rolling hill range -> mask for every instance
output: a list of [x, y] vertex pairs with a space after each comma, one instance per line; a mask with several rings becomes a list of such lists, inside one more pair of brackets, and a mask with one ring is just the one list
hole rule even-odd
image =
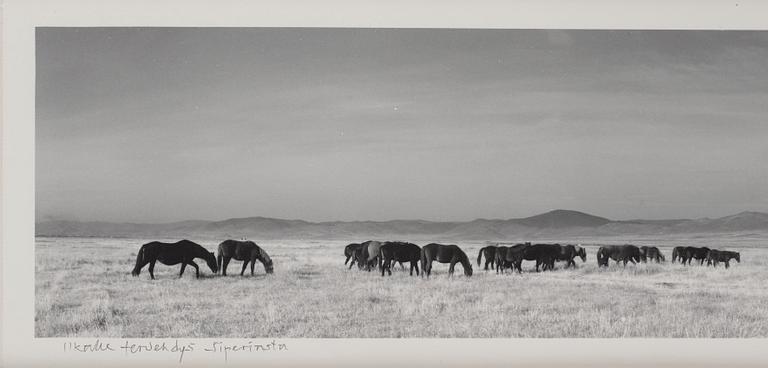
[[583, 237], [629, 235], [656, 235], [698, 233], [721, 233], [768, 232], [768, 213], [746, 212], [715, 219], [635, 220], [617, 221], [572, 210], [556, 210], [526, 218], [501, 220], [497, 219], [478, 219], [467, 222], [438, 222], [419, 220], [310, 222], [301, 220], [289, 220], [261, 217], [236, 218], [219, 221], [188, 221], [160, 224], [113, 223], [105, 222], [49, 221], [37, 222], [35, 231], [37, 236], [170, 238], [239, 238], [244, 236], [253, 239], [419, 239], [505, 240], [538, 237]]

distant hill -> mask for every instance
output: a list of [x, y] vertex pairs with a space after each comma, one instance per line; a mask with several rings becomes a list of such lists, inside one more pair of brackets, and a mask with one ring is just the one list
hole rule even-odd
[[546, 213], [530, 217], [516, 220], [517, 223], [527, 226], [539, 228], [554, 228], [577, 227], [595, 227], [604, 225], [612, 221], [605, 218], [592, 215], [581, 212], [569, 210], [554, 210]]
[[375, 239], [430, 239], [499, 240], [544, 237], [599, 236], [666, 234], [755, 232], [768, 231], [768, 214], [759, 212], [746, 212], [715, 219], [633, 220], [617, 221], [577, 211], [559, 209], [530, 217], [515, 219], [479, 219], [467, 222], [438, 222], [419, 220], [310, 222], [302, 220], [290, 220], [261, 217], [233, 218], [221, 221], [186, 221], [162, 224], [150, 224], [62, 221], [45, 221], [36, 223], [36, 235], [43, 236], [182, 238], [239, 238], [244, 236], [255, 239], [348, 239], [352, 240]]

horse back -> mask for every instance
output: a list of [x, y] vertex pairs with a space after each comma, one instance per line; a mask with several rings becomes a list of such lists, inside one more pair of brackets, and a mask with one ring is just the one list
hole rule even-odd
[[231, 257], [237, 260], [241, 260], [250, 259], [253, 252], [259, 248], [254, 242], [250, 241], [239, 241], [229, 239], [231, 240], [226, 240], [219, 245], [219, 254], [225, 257]]
[[345, 255], [346, 256], [350, 256], [354, 254], [356, 249], [357, 249], [362, 246], [360, 245], [362, 244], [355, 243], [353, 243], [346, 246], [344, 251]]
[[482, 250], [486, 258], [491, 259], [493, 259], [495, 256], [497, 249], [497, 247], [495, 246], [487, 246], [482, 249]]

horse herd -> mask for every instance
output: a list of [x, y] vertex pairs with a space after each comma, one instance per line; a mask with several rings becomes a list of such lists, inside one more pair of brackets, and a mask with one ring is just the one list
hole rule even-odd
[[404, 261], [410, 263], [410, 275], [412, 275], [415, 269], [417, 277], [419, 274], [419, 266], [421, 266], [421, 275], [430, 276], [433, 262], [444, 263], [449, 263], [449, 275], [453, 275], [456, 263], [461, 263], [465, 276], [471, 276], [473, 272], [469, 259], [462, 249], [456, 245], [450, 245], [431, 243], [421, 247], [415, 244], [406, 242], [382, 242], [370, 240], [362, 243], [353, 243], [346, 246], [344, 252], [346, 257], [345, 264], [349, 263], [350, 270], [356, 262], [359, 269], [370, 271], [373, 266], [378, 266], [383, 277], [387, 273], [391, 275], [391, 268], [396, 261], [402, 265]]
[[[433, 262], [450, 263], [448, 274], [453, 274], [456, 263], [461, 263], [466, 276], [472, 276], [472, 266], [467, 256], [458, 246], [432, 243], [422, 248], [415, 244], [406, 242], [389, 242], [367, 241], [362, 243], [353, 243], [346, 246], [344, 252], [349, 269], [357, 263], [359, 269], [369, 271], [377, 264], [382, 276], [392, 274], [391, 267], [396, 262], [410, 262], [410, 276], [415, 271], [419, 276], [419, 264], [422, 269], [422, 276], [430, 276]], [[510, 246], [494, 245], [484, 247], [479, 250], [476, 264], [481, 267], [483, 256], [485, 259], [484, 270], [495, 269], [497, 273], [504, 273], [507, 268], [521, 273], [523, 260], [535, 261], [535, 272], [553, 270], [556, 262], [561, 261], [566, 262], [565, 268], [576, 267], [575, 257], [581, 258], [582, 262], [586, 262], [586, 250], [579, 245], [565, 244], [533, 244], [526, 242]], [[596, 254], [598, 267], [608, 267], [611, 259], [626, 266], [630, 262], [634, 264], [650, 260], [659, 263], [666, 260], [658, 247], [627, 245], [600, 246]], [[716, 266], [722, 261], [728, 269], [731, 258], [740, 263], [740, 254], [736, 252], [688, 246], [674, 248], [672, 262], [679, 260], [682, 265], [690, 264], [692, 259], [699, 260], [701, 266], [706, 259], [708, 265]]]
[[[199, 279], [199, 267], [193, 260], [199, 258], [204, 260], [215, 275], [220, 271], [225, 277], [228, 265], [232, 259], [243, 261], [240, 276], [244, 274], [250, 263], [252, 276], [256, 260], [262, 263], [267, 273], [273, 273], [274, 265], [267, 252], [252, 241], [226, 240], [218, 245], [218, 256], [198, 244], [188, 240], [182, 240], [175, 243], [152, 242], [141, 245], [131, 275], [138, 276], [142, 268], [147, 265], [151, 279], [155, 279], [154, 268], [157, 261], [166, 265], [181, 264], [179, 278], [183, 275], [187, 265], [193, 267]], [[417, 276], [430, 276], [433, 262], [449, 264], [448, 274], [452, 276], [456, 263], [462, 265], [465, 276], [471, 276], [473, 272], [472, 264], [464, 251], [458, 245], [431, 243], [421, 247], [412, 243], [397, 241], [382, 242], [370, 240], [362, 243], [353, 243], [346, 246], [343, 252], [350, 270], [356, 263], [359, 269], [369, 271], [376, 266], [383, 276], [392, 274], [392, 268], [395, 263], [409, 263], [411, 277], [415, 271]], [[485, 256], [484, 270], [495, 269], [497, 273], [503, 273], [508, 269], [522, 273], [522, 261], [535, 261], [535, 271], [554, 270], [555, 262], [566, 261], [565, 267], [576, 267], [576, 256], [586, 263], [586, 250], [579, 245], [565, 244], [533, 244], [527, 242], [510, 245], [492, 245], [481, 248], [477, 257], [477, 264], [479, 268]], [[666, 259], [657, 247], [626, 245], [600, 246], [596, 254], [598, 267], [608, 267], [610, 259], [625, 266], [630, 262], [634, 264], [650, 260], [660, 263]], [[690, 265], [692, 260], [697, 260], [701, 266], [705, 261], [715, 267], [721, 262], [729, 269], [731, 258], [740, 263], [740, 254], [736, 252], [690, 246], [673, 248], [672, 261]]]

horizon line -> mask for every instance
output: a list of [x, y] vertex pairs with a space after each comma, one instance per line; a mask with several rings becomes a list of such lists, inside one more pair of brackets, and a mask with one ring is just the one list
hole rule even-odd
[[737, 215], [745, 213], [753, 213], [768, 214], [768, 212], [744, 210], [733, 214], [716, 217], [671, 218], [655, 219], [632, 218], [628, 219], [614, 219], [577, 210], [563, 209], [554, 209], [533, 215], [522, 217], [498, 218], [487, 218], [479, 217], [468, 220], [427, 220], [418, 218], [414, 219], [399, 218], [384, 220], [324, 220], [320, 221], [300, 219], [296, 218], [292, 219], [288, 218], [272, 217], [260, 215], [239, 217], [230, 217], [225, 219], [213, 220], [189, 219], [173, 221], [153, 222], [111, 221], [96, 220], [66, 219], [53, 219], [35, 220], [35, 224], [49, 222], [57, 222], [102, 223], [121, 224], [144, 225], [166, 225], [187, 222], [205, 222], [210, 223], [223, 222], [233, 220], [258, 218], [285, 221], [299, 221], [313, 224], [334, 223], [346, 223], [365, 222], [382, 223], [398, 221], [418, 221], [434, 223], [466, 223], [480, 220], [493, 221], [501, 221], [520, 220], [548, 214], [559, 211], [570, 212], [577, 212], [589, 216], [602, 218], [612, 222], [653, 221], [687, 221], [701, 219], [715, 219]]

